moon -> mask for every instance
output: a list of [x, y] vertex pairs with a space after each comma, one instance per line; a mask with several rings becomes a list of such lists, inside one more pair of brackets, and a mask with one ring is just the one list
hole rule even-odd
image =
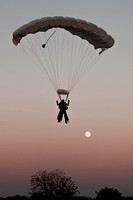
[[87, 131], [85, 133], [85, 137], [89, 138], [91, 136], [91, 132]]

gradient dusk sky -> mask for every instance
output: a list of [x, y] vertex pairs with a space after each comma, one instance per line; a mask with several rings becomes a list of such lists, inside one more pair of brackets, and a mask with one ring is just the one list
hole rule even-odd
[[[81, 195], [95, 197], [95, 192], [106, 186], [116, 188], [121, 192], [123, 196], [133, 196], [133, 1], [131, 0], [0, 0], [0, 86], [0, 191], [0, 196], [5, 197], [13, 195], [28, 195], [30, 184], [30, 176], [40, 170], [50, 170], [58, 168], [63, 169], [75, 182], [79, 189]], [[34, 19], [45, 17], [46, 16], [68, 16], [83, 19], [98, 25], [107, 31], [115, 40], [115, 45], [105, 53], [97, 63], [95, 69], [84, 78], [72, 91], [70, 95], [70, 105], [68, 111], [70, 122], [67, 126], [64, 122], [58, 125], [56, 118], [58, 111], [56, 104], [57, 96], [55, 91], [46, 79], [42, 78], [39, 70], [33, 65], [28, 60], [17, 47], [12, 44], [12, 32], [22, 25]], [[85, 138], [84, 133], [88, 130], [93, 134], [90, 138]]]

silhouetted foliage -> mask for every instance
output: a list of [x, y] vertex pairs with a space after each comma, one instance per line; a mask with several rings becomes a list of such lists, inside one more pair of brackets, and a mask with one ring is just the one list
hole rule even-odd
[[[133, 200], [133, 197], [129, 196], [126, 197], [122, 196], [121, 195], [121, 194], [117, 189], [105, 187], [104, 189], [98, 190], [100, 191], [95, 193], [97, 194], [96, 198], [94, 198], [83, 196], [79, 196], [73, 195], [75, 196], [66, 195], [54, 196], [53, 194], [51, 195], [44, 195], [43, 193], [35, 192], [31, 194], [33, 195], [29, 197], [17, 195], [15, 196], [10, 196], [5, 198], [1, 198], [0, 196], [0, 200]], [[62, 172], [66, 178], [64, 171], [60, 170], [54, 170], [56, 171], [51, 171], [53, 172], [60, 171], [62, 176]], [[52, 172], [50, 172], [44, 171], [48, 173], [45, 174], [48, 174]], [[36, 175], [33, 176], [37, 176], [38, 172]], [[68, 177], [68, 178], [72, 179], [69, 177]], [[77, 188], [76, 185], [75, 187]], [[40, 171], [39, 173], [41, 173]], [[77, 193], [79, 193], [78, 191]]]
[[44, 200], [45, 199], [43, 194], [35, 193], [34, 193], [31, 198], [33, 200]]
[[94, 200], [94, 198], [83, 196], [76, 196], [78, 197], [73, 197], [73, 200]]
[[[36, 199], [37, 195], [42, 195], [50, 199], [57, 197], [62, 197], [67, 198], [74, 197], [78, 192], [79, 194], [78, 190], [77, 186], [76, 186], [74, 181], [71, 180], [71, 177], [66, 176], [65, 172], [63, 170], [57, 169], [49, 172], [46, 170], [37, 172], [35, 175], [31, 176], [31, 191], [30, 193], [34, 199], [35, 197]], [[38, 198], [40, 199], [43, 197], [41, 196]]]
[[97, 196], [96, 195], [96, 199], [101, 200], [119, 200], [123, 197], [121, 197], [121, 193], [120, 192], [119, 193], [117, 189], [105, 187], [106, 188], [102, 189], [98, 192], [96, 192]]
[[17, 195], [15, 196], [10, 196], [5, 199], [7, 200], [28, 200], [30, 198], [23, 196]]
[[124, 199], [129, 200], [133, 200], [133, 197], [127, 197]]

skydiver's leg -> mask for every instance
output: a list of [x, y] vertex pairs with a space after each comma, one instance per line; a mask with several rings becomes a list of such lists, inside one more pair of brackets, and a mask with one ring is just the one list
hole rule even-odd
[[57, 119], [59, 123], [61, 121], [60, 118], [60, 111], [59, 111]]
[[65, 123], [68, 123], [69, 121], [69, 117], [68, 119], [67, 113], [68, 112], [64, 111]]
[[62, 121], [63, 113], [60, 109], [58, 116], [58, 122], [61, 122]]

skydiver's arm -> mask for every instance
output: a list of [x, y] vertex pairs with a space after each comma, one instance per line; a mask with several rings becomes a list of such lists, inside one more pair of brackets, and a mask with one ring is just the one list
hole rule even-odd
[[59, 105], [58, 100], [56, 101], [57, 105]]

